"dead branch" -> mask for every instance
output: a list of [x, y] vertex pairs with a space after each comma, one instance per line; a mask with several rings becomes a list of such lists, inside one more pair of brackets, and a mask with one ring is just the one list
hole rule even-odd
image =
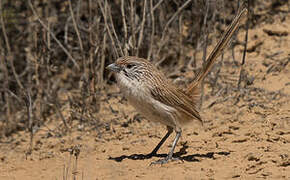
[[[247, 20], [246, 23], [246, 28], [245, 39], [244, 48], [242, 60], [241, 65], [239, 78], [238, 83], [238, 89], [240, 89], [241, 82], [243, 79], [243, 75], [244, 69], [243, 71], [243, 66], [245, 63], [246, 56], [247, 50], [248, 33], [249, 25], [249, 21]], [[249, 13], [247, 15], [248, 18], [246, 18], [249, 19], [250, 9], [250, 3], [247, 3], [247, 8]]]
[[105, 2], [105, 6], [104, 4], [103, 6], [101, 1], [98, 1], [99, 6], [101, 10], [105, 23], [105, 26], [110, 38], [114, 51], [114, 55], [115, 57], [119, 57], [119, 54], [116, 46], [115, 41], [113, 38], [112, 31], [111, 33], [111, 28], [109, 26], [107, 18], [108, 13], [108, 9], [107, 2]]
[[178, 9], [175, 13], [167, 22], [163, 30], [160, 42], [161, 42], [161, 46], [160, 44], [158, 51], [157, 52], [157, 57], [159, 57], [160, 52], [162, 48], [165, 44], [164, 43], [165, 34], [169, 27], [169, 26], [177, 16], [191, 1], [192, 0], [187, 0], [182, 6], [178, 8]]
[[69, 2], [69, 7], [72, 20], [74, 28], [76, 32], [78, 39], [81, 52], [82, 54], [83, 52], [83, 44], [80, 34], [76, 21], [72, 7], [71, 0], [67, 1]]
[[139, 35], [138, 43], [137, 45], [137, 49], [136, 56], [140, 55], [139, 54], [139, 51], [141, 44], [143, 40], [143, 35], [145, 22], [146, 18], [146, 14], [147, 0], [144, 0], [143, 11], [143, 16], [141, 24], [141, 29]]
[[[126, 43], [128, 39], [128, 33], [126, 19], [125, 13], [124, 0], [121, 0], [121, 7], [122, 19], [124, 31], [124, 42]], [[125, 56], [128, 56], [128, 50], [126, 46], [126, 44], [124, 48], [123, 47]]]
[[[154, 40], [155, 26], [154, 12], [153, 7], [153, 0], [150, 0], [150, 8], [151, 24], [151, 28], [150, 43], [149, 50], [148, 52], [147, 59], [150, 59], [152, 54], [153, 44]], [[160, 0], [159, 2], [161, 2]]]
[[77, 68], [79, 71], [80, 69], [80, 68], [77, 62], [76, 61], [68, 51], [56, 37], [52, 31], [50, 31], [50, 30], [40, 18], [36, 11], [35, 10], [31, 2], [31, 0], [28, 0], [29, 5], [31, 9], [33, 12], [33, 13], [37, 18], [37, 19], [39, 22], [43, 27], [45, 29], [49, 32], [52, 37], [57, 43], [61, 48], [67, 55], [69, 58], [74, 64]]
[[10, 45], [8, 37], [6, 31], [6, 29], [3, 16], [2, 4], [2, 0], [0, 0], [0, 13], [1, 11], [0, 15], [1, 17], [0, 19], [1, 23], [2, 31], [4, 38], [6, 46], [6, 48], [8, 52], [7, 54], [8, 54], [7, 58], [9, 62], [14, 76], [17, 83], [20, 88], [20, 89], [24, 89], [24, 88], [15, 69], [14, 62], [14, 56], [12, 54]]

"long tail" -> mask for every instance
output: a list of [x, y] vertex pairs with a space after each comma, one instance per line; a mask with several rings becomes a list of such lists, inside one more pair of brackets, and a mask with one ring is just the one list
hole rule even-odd
[[236, 16], [230, 25], [227, 29], [223, 34], [222, 38], [221, 38], [216, 46], [207, 59], [206, 62], [205, 66], [202, 69], [197, 75], [195, 79], [193, 81], [188, 87], [186, 91], [187, 94], [190, 94], [195, 91], [196, 88], [205, 77], [211, 69], [212, 66], [216, 59], [220, 56], [222, 52], [227, 46], [232, 36], [239, 26], [240, 22], [242, 18], [243, 17], [247, 15], [247, 9], [245, 8]]

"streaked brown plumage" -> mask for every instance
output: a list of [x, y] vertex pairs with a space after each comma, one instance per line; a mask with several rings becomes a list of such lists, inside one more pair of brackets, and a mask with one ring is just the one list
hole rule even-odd
[[169, 81], [155, 66], [145, 59], [129, 56], [119, 58], [116, 62], [108, 66], [107, 68], [115, 72], [118, 85], [131, 105], [149, 120], [159, 122], [167, 126], [168, 131], [167, 133], [156, 147], [149, 155], [153, 156], [158, 150], [168, 137], [174, 130], [176, 133], [176, 137], [173, 143], [171, 150], [166, 158], [155, 162], [152, 164], [162, 164], [167, 162], [172, 159], [173, 152], [181, 133], [183, 127], [192, 123], [198, 124], [202, 124], [202, 120], [197, 109], [196, 105], [198, 101], [199, 93], [199, 86], [201, 82], [210, 70], [214, 62], [221, 53], [224, 50], [233, 34], [235, 32], [239, 25], [241, 18], [247, 14], [247, 10], [245, 9], [238, 14], [223, 35], [222, 39], [219, 42], [208, 58], [204, 67], [198, 74], [193, 82], [188, 87], [184, 92]]

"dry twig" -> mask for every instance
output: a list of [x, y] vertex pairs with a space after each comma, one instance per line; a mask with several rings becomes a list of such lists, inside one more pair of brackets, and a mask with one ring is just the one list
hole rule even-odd
[[74, 64], [77, 68], [79, 71], [80, 69], [80, 68], [77, 62], [76, 61], [68, 51], [56, 37], [54, 34], [45, 24], [40, 18], [36, 11], [35, 10], [32, 4], [31, 0], [28, 0], [29, 5], [33, 13], [37, 18], [37, 19], [46, 31], [48, 31], [53, 39], [54, 39], [61, 48], [67, 55], [69, 58]]

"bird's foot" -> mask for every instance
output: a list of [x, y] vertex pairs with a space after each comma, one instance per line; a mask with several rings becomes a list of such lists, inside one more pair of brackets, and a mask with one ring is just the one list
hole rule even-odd
[[166, 158], [162, 159], [152, 162], [151, 162], [150, 166], [153, 165], [160, 164], [160, 165], [168, 163], [170, 161], [176, 161], [181, 160], [181, 161], [183, 160], [179, 158], [169, 157], [167, 156]]

